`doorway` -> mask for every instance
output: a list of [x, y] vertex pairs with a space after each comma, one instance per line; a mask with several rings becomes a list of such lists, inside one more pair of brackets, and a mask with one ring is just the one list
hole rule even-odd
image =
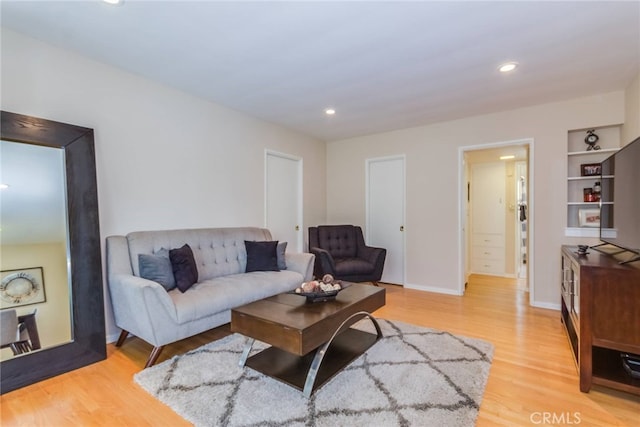
[[[533, 140], [528, 139], [508, 142], [475, 146], [461, 147], [459, 151], [460, 184], [460, 295], [464, 294], [465, 285], [470, 274], [475, 273], [492, 275], [517, 279], [518, 287], [523, 290], [529, 290], [529, 301], [534, 301], [533, 263], [531, 247], [533, 234], [531, 217], [533, 201], [531, 183]], [[476, 182], [474, 175], [482, 177], [484, 175], [493, 176], [493, 185], [489, 179], [482, 182]], [[497, 226], [496, 221], [502, 224]]]
[[302, 222], [303, 214], [302, 158], [267, 150], [265, 154], [265, 227], [269, 229], [274, 239], [288, 242], [286, 251], [297, 252], [303, 252], [303, 226]]
[[366, 241], [369, 246], [385, 248], [387, 252], [381, 282], [404, 285], [405, 269], [405, 241], [404, 232], [405, 210], [405, 155], [398, 156], [370, 159], [366, 159]]
[[516, 221], [517, 225], [516, 242], [516, 270], [518, 287], [528, 289], [527, 279], [528, 221], [529, 210], [528, 203], [528, 170], [526, 161], [517, 161], [515, 164], [515, 175], [516, 185], [517, 217]]

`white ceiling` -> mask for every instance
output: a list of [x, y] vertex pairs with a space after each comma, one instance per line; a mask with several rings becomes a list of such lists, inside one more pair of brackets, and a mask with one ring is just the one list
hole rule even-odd
[[[174, 1], [125, 1], [124, 5], [113, 7], [98, 0], [88, 1], [1, 1], [1, 25], [260, 118], [324, 140], [334, 140], [594, 94], [625, 89], [640, 69], [640, 2], [547, 2], [413, 1], [409, 2], [343, 1], [254, 2]], [[508, 60], [519, 61], [520, 67], [509, 76], [497, 73], [498, 64]], [[334, 117], [324, 116], [323, 110], [330, 105], [338, 111]]]

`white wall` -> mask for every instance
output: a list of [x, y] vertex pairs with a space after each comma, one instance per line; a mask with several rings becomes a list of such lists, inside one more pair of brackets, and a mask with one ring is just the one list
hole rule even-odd
[[[324, 222], [326, 186], [325, 173], [325, 143], [192, 96], [2, 28], [1, 108], [5, 110], [93, 128], [95, 133], [101, 237], [138, 230], [234, 226], [264, 226], [264, 155], [267, 148], [301, 157], [304, 164], [304, 227]], [[112, 336], [117, 332], [107, 303], [107, 334]]]
[[625, 122], [622, 128], [622, 144], [624, 145], [640, 137], [640, 73], [639, 73], [628, 86], [625, 91]]
[[535, 202], [533, 217], [535, 230], [533, 251], [534, 267], [534, 304], [546, 307], [559, 307], [558, 277], [560, 266], [560, 245], [576, 241], [564, 237], [566, 217], [567, 130], [618, 124], [624, 121], [624, 92], [605, 94], [413, 128], [331, 142], [327, 145], [327, 164], [332, 172], [327, 175], [327, 219], [329, 223], [352, 223], [365, 226], [365, 199], [364, 165], [367, 158], [403, 154], [407, 156], [406, 280], [408, 286], [436, 290], [447, 293], [456, 293], [459, 285], [459, 245], [459, 164], [458, 153], [459, 147], [533, 138], [533, 185]]

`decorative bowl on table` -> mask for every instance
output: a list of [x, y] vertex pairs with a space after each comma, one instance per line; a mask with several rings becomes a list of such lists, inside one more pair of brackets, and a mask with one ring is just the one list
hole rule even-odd
[[334, 279], [332, 275], [327, 274], [320, 280], [313, 280], [308, 282], [304, 282], [301, 286], [290, 292], [291, 293], [305, 297], [307, 302], [310, 303], [330, 301], [335, 299], [338, 293], [346, 287], [341, 281]]

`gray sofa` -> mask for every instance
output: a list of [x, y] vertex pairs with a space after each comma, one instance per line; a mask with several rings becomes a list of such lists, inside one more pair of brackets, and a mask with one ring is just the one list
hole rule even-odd
[[[286, 253], [284, 257], [287, 268], [279, 271], [258, 271], [244, 272], [247, 265], [247, 252], [244, 241], [271, 241], [272, 237], [268, 229], [248, 227], [234, 228], [217, 228], [132, 232], [125, 236], [109, 236], [106, 241], [107, 263], [107, 279], [116, 325], [123, 330], [116, 345], [121, 347], [129, 332], [154, 346], [145, 367], [153, 365], [165, 345], [222, 325], [229, 322], [231, 309], [244, 304], [295, 289], [304, 281], [312, 280], [314, 255], [306, 253]], [[140, 277], [139, 254], [153, 255], [186, 245], [190, 245], [197, 268], [198, 282], [183, 293], [177, 287], [168, 291], [160, 283]]]

